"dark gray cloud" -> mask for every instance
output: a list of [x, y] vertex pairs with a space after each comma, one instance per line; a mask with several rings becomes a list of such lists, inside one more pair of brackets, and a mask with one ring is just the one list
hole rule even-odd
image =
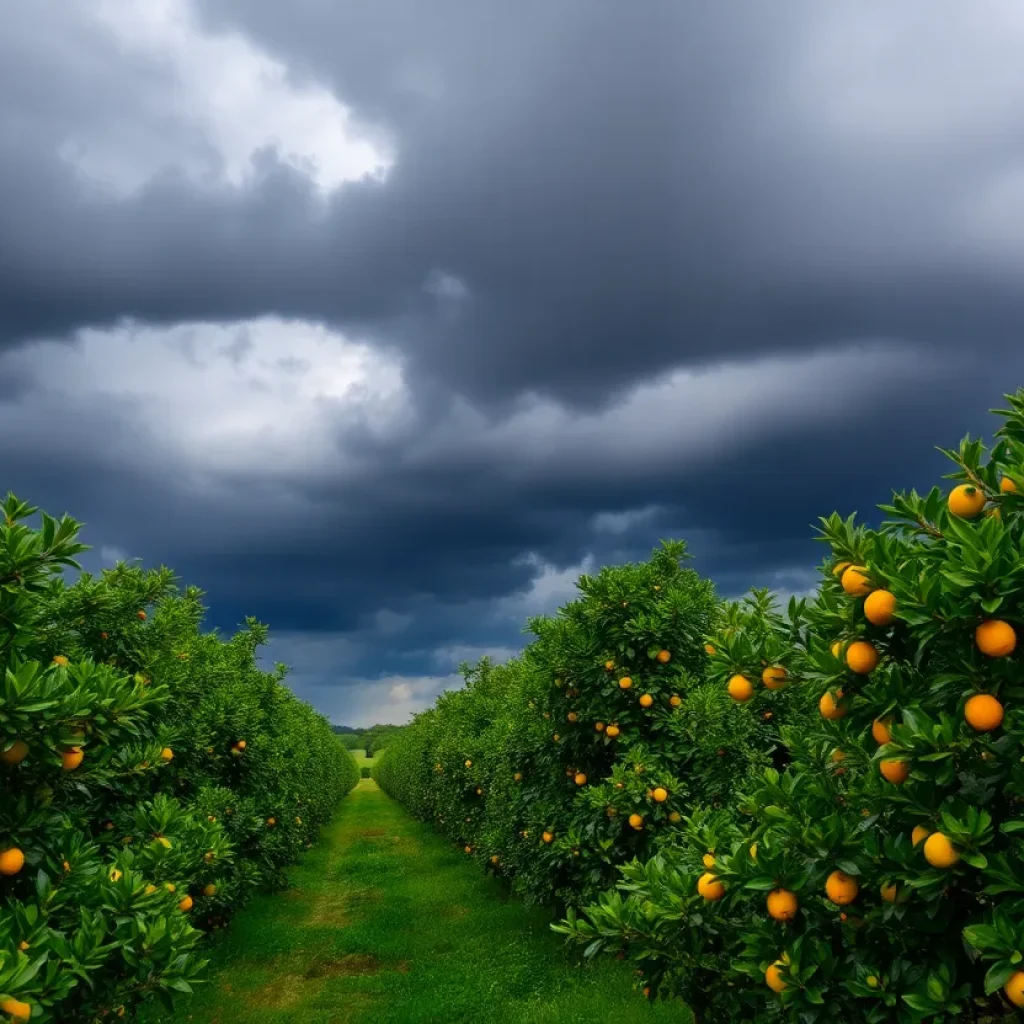
[[[297, 688], [337, 716], [374, 713], [350, 694], [383, 674], [402, 712], [446, 682], [459, 652], [516, 648], [525, 616], [564, 601], [579, 565], [646, 557], [661, 536], [689, 537], [697, 566], [731, 596], [755, 584], [800, 591], [822, 550], [809, 538], [817, 517], [834, 509], [867, 513], [895, 487], [929, 487], [946, 469], [932, 446], [991, 429], [984, 412], [1022, 380], [1023, 148], [1015, 128], [1024, 96], [1024, 20], [1014, 5], [749, 3], [616, 5], [386, 0], [371, 4], [198, 0], [190, 37], [185, 6], [14, 1], [0, 48], [0, 297], [0, 487], [86, 520], [97, 565], [107, 548], [170, 565], [208, 591], [214, 622], [228, 628], [250, 613], [271, 622], [298, 663]], [[348, 182], [325, 198], [286, 150], [309, 136], [313, 155], [331, 158], [316, 117], [298, 116], [285, 93], [325, 86], [353, 111], [353, 132], [393, 153], [387, 177]], [[287, 71], [247, 108], [218, 91], [217, 64], [234, 61], [252, 80], [256, 47]], [[259, 117], [291, 133], [280, 151], [256, 150], [249, 178], [229, 178], [249, 155]], [[320, 341], [299, 338], [288, 320], [329, 326]], [[369, 345], [357, 371], [342, 336]]]

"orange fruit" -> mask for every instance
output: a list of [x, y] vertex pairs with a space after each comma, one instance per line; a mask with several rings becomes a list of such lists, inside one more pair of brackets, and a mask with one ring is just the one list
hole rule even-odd
[[845, 753], [841, 749], [837, 749], [832, 752], [830, 760], [834, 763], [840, 763], [846, 759]]
[[247, 742], [245, 739], [237, 741], [235, 745], [237, 749], [241, 750], [245, 750], [247, 746]]
[[681, 706], [682, 701], [680, 696], [676, 695], [672, 695], [669, 700], [670, 706], [674, 708]]
[[620, 678], [618, 685], [619, 685], [620, 689], [626, 690], [632, 687], [632, 679], [627, 676]]
[[935, 868], [948, 868], [959, 862], [960, 856], [953, 844], [946, 835], [940, 832], [933, 832], [925, 841], [923, 850], [926, 860]]
[[606, 735], [611, 738], [615, 738], [620, 734], [620, 730], [618, 726], [614, 724], [607, 726]]
[[567, 719], [570, 723], [574, 723], [578, 720], [578, 716], [576, 712], [572, 711], [567, 714]]
[[1016, 646], [1016, 633], [1010, 624], [1000, 620], [989, 620], [980, 624], [977, 628], [975, 634], [976, 645], [982, 653], [990, 657], [1003, 657], [1012, 653]]
[[679, 811], [674, 811], [669, 814], [669, 821], [673, 823], [677, 823], [681, 821], [681, 815]]
[[766, 969], [765, 974], [765, 979], [766, 983], [771, 990], [777, 993], [783, 992], [788, 986], [782, 975], [781, 970], [784, 966], [782, 960], [777, 960]]
[[885, 759], [879, 762], [880, 771], [882, 775], [886, 780], [895, 785], [901, 785], [906, 781], [910, 774], [910, 765], [908, 762], [894, 759]]
[[957, 517], [969, 519], [977, 516], [982, 510], [986, 502], [985, 494], [972, 484], [961, 484], [954, 488], [950, 493], [947, 501], [950, 512]]
[[765, 668], [762, 674], [762, 681], [767, 688], [774, 690], [781, 689], [785, 684], [787, 677], [787, 672], [784, 667], [776, 665]]
[[178, 908], [183, 912], [187, 912], [191, 910], [194, 904], [191, 896], [187, 895], [178, 903]]
[[898, 884], [894, 883], [884, 883], [880, 888], [880, 894], [883, 901], [890, 903], [896, 903], [900, 895]]
[[848, 666], [853, 672], [863, 675], [870, 673], [878, 664], [879, 656], [875, 647], [868, 641], [859, 640], [850, 644], [846, 652], [846, 661]]
[[653, 797], [656, 802], [663, 803], [668, 799], [668, 793], [666, 789], [662, 787], [656, 787], [653, 791]]
[[514, 781], [518, 782], [522, 780], [522, 773], [516, 772], [513, 777]]
[[964, 710], [964, 715], [967, 722], [975, 731], [984, 732], [992, 731], [1000, 726], [1004, 717], [1004, 709], [1002, 704], [993, 696], [989, 694], [974, 694], [966, 703]]
[[862, 566], [851, 565], [844, 572], [842, 576], [842, 587], [850, 596], [863, 596], [869, 594], [872, 589], [867, 573], [866, 567]]
[[211, 897], [215, 895], [217, 890], [217, 886], [211, 883], [206, 885], [203, 890], [203, 894], [207, 897]]
[[644, 694], [639, 698], [639, 702], [641, 706], [645, 708], [649, 708], [653, 703], [653, 697], [649, 694]]
[[24, 741], [18, 739], [13, 742], [9, 748], [0, 753], [0, 762], [12, 766], [20, 764], [25, 758], [30, 750]]
[[585, 785], [587, 781], [587, 777], [585, 773], [580, 772], [575, 775], [574, 778], [575, 783], [577, 786], [581, 786]]
[[769, 893], [766, 903], [769, 915], [775, 920], [784, 921], [792, 920], [796, 915], [799, 905], [796, 895], [792, 892], [782, 888], [778, 888]]
[[542, 839], [544, 843], [550, 843], [554, 840], [554, 835], [548, 831], [544, 831], [542, 834]]
[[12, 876], [18, 874], [24, 866], [25, 862], [25, 858], [23, 853], [18, 847], [12, 847], [0, 852], [0, 875], [7, 876]]
[[628, 820], [631, 827], [638, 831], [642, 829], [644, 824], [644, 820], [642, 816], [636, 812], [630, 815]]
[[141, 621], [145, 620], [147, 616], [145, 610], [139, 610], [136, 614], [138, 619]]
[[1003, 493], [1013, 493], [1017, 492], [1017, 487], [1013, 480], [1008, 477], [1003, 477], [1000, 482], [1000, 491]]
[[744, 702], [750, 699], [754, 695], [754, 690], [753, 686], [745, 676], [737, 674], [731, 677], [728, 683], [727, 690], [731, 698], [740, 702]]
[[830, 901], [840, 906], [845, 906], [854, 902], [859, 892], [859, 884], [854, 878], [837, 869], [828, 876], [825, 886], [826, 894]]
[[52, 658], [52, 663], [57, 665], [61, 667], [67, 667], [69, 664], [69, 660], [66, 656], [62, 655], [57, 655]]
[[882, 719], [874, 719], [872, 726], [872, 736], [879, 745], [883, 745], [891, 742], [891, 733], [889, 727], [892, 720], [892, 716], [888, 716]]
[[62, 752], [61, 756], [62, 764], [62, 770], [66, 772], [74, 771], [82, 762], [84, 758], [84, 753], [80, 747], [73, 747]]
[[915, 847], [924, 840], [931, 834], [929, 830], [922, 825], [917, 825], [912, 831], [912, 845]]
[[499, 855], [492, 855], [490, 860], [493, 865], [498, 865], [500, 860]]
[[1024, 971], [1016, 971], [1005, 984], [1003, 990], [1007, 998], [1014, 1006], [1019, 1008], [1024, 1007]]
[[8, 998], [0, 1002], [0, 1011], [10, 1016], [13, 1024], [27, 1024], [32, 1012], [32, 1008], [29, 1003], [12, 998]]
[[712, 870], [716, 865], [714, 857], [711, 853], [706, 853], [702, 858], [702, 862], [705, 867]]
[[716, 655], [716, 649], [711, 643], [706, 643], [704, 649], [708, 655]]
[[671, 658], [671, 654], [667, 649], [663, 649], [658, 652], [657, 657], [657, 661], [662, 664], [668, 663]]
[[699, 879], [697, 885], [697, 891], [706, 901], [713, 902], [719, 900], [725, 895], [725, 887], [712, 872], [706, 872]]
[[607, 660], [604, 665], [605, 669], [608, 671], [612, 671], [615, 666], [614, 660]]
[[841, 655], [843, 645], [841, 640], [837, 640], [831, 645], [830, 650], [834, 658], [838, 659]]
[[[847, 715], [848, 709], [842, 699], [842, 690], [836, 692], [836, 697], [831, 692], [826, 692], [821, 698], [819, 702], [819, 710], [823, 718], [833, 721], [838, 720]], [[841, 698], [837, 701], [837, 697]]]
[[893, 621], [896, 605], [896, 597], [888, 590], [881, 589], [873, 592], [866, 597], [864, 604], [864, 614], [868, 621], [877, 626], [887, 626]]
[[852, 565], [849, 561], [841, 561], [836, 564], [832, 570], [833, 575], [840, 576]]
[[160, 756], [163, 761], [168, 762], [172, 760], [174, 756], [173, 749], [166, 747], [161, 750]]

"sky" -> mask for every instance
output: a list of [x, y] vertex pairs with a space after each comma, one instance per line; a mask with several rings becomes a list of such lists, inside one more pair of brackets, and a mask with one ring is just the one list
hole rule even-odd
[[266, 661], [291, 665], [290, 686], [337, 723], [402, 722], [457, 682], [460, 661], [512, 656], [526, 641], [525, 620], [571, 600], [580, 573], [648, 557], [661, 538], [685, 538], [698, 568], [729, 598], [756, 586], [806, 593], [824, 552], [812, 529], [830, 511], [867, 515], [895, 489], [930, 488], [951, 468], [934, 447], [992, 433], [1003, 395], [1024, 383], [1024, 8], [1015, 0], [841, 0], [705, 1], [495, 0], [6, 0], [0, 44], [0, 490], [84, 521], [90, 571], [126, 558], [169, 567], [206, 592], [210, 626], [230, 632], [250, 614], [272, 626]]

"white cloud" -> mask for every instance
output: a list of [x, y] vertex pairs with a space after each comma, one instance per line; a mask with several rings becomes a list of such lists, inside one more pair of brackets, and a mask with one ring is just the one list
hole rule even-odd
[[[91, 179], [123, 196], [133, 193], [159, 173], [173, 166], [208, 184], [244, 185], [253, 173], [252, 156], [265, 147], [276, 147], [283, 160], [308, 174], [324, 195], [347, 181], [385, 174], [392, 158], [380, 138], [371, 139], [354, 124], [349, 109], [322, 84], [298, 82], [289, 68], [239, 33], [209, 33], [201, 27], [189, 0], [92, 0], [88, 6], [100, 27], [114, 37], [125, 67], [145, 68], [150, 74], [136, 78], [146, 106], [137, 122], [129, 115], [99, 131], [83, 129], [67, 134], [60, 155]], [[153, 131], [159, 124], [174, 125], [178, 131]]]

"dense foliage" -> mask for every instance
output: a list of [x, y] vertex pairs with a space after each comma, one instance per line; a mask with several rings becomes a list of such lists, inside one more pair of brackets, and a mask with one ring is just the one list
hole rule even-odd
[[497, 667], [485, 659], [475, 668], [464, 667], [466, 687], [444, 695], [391, 742], [375, 769], [379, 784], [424, 820], [430, 821], [529, 899], [572, 905], [595, 895], [615, 882], [617, 865], [650, 854], [671, 839], [672, 826], [694, 804], [726, 804], [737, 780], [767, 767], [777, 734], [773, 720], [755, 719], [706, 678], [709, 663], [704, 641], [721, 612], [710, 583], [685, 566], [685, 544], [668, 542], [646, 563], [607, 568], [578, 582], [580, 596], [551, 618], [534, 618], [529, 625], [536, 638], [519, 658]]
[[354, 760], [336, 740], [328, 723], [281, 684], [285, 669], [260, 671], [255, 656], [267, 633], [255, 620], [230, 640], [201, 631], [204, 613], [198, 589], [179, 591], [169, 570], [145, 571], [124, 565], [67, 586], [62, 576], [83, 549], [75, 520], [42, 515], [38, 530], [26, 523], [38, 511], [8, 495], [0, 528], [0, 1010], [11, 1020], [94, 1021], [111, 1015], [131, 1020], [139, 1004], [155, 997], [171, 1005], [174, 992], [188, 992], [204, 966], [197, 945], [204, 929], [217, 928], [258, 888], [276, 885], [358, 777]]
[[605, 948], [636, 958], [654, 995], [683, 995], [704, 1021], [753, 1020], [898, 1022], [1006, 1019], [1024, 1005], [1024, 684], [1018, 635], [1024, 624], [1024, 394], [1023, 390], [1012, 397], [991, 453], [969, 438], [948, 455], [956, 464], [949, 492], [895, 494], [877, 531], [834, 516], [822, 520], [822, 539], [832, 547], [815, 601], [798, 605], [766, 635], [716, 634], [713, 677], [745, 698], [742, 710], [757, 717], [778, 694], [755, 684], [760, 662], [781, 666], [787, 688], [806, 696], [788, 712], [781, 732], [791, 763], [739, 788], [735, 800], [739, 815], [691, 814], [671, 852], [626, 865], [619, 887], [559, 927], [595, 954]]

